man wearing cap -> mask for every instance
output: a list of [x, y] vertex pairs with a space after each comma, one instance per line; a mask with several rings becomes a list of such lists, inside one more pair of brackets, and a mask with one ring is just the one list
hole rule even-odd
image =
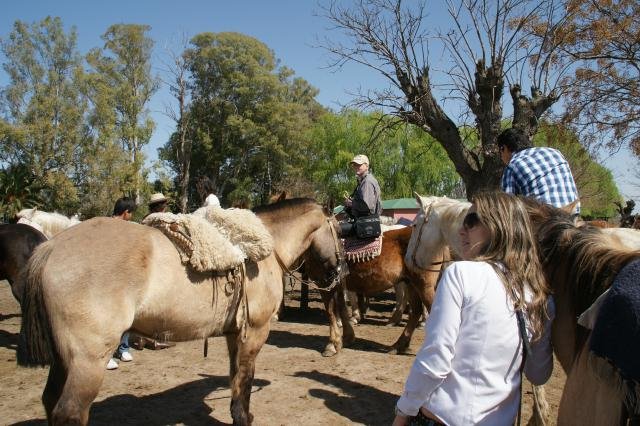
[[149, 209], [149, 213], [157, 213], [166, 212], [168, 203], [168, 199], [161, 193], [152, 194], [148, 205]]
[[[365, 216], [378, 216], [382, 213], [381, 194], [379, 185], [376, 179], [369, 171], [369, 160], [366, 155], [360, 154], [353, 158], [350, 164], [356, 174], [358, 185], [349, 197], [345, 197], [344, 207], [348, 215], [355, 219]], [[342, 236], [353, 235], [353, 223], [341, 223]]]

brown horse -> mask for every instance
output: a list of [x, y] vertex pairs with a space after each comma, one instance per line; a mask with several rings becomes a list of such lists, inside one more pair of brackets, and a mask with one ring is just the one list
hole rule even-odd
[[5, 279], [9, 282], [13, 294], [17, 301], [21, 303], [23, 291], [22, 280], [18, 279], [21, 272], [35, 248], [48, 239], [43, 233], [29, 225], [19, 223], [17, 224], [6, 224], [0, 225], [0, 281]]
[[[572, 216], [566, 212], [526, 199], [529, 212], [537, 231], [543, 264], [548, 281], [553, 288], [556, 307], [556, 317], [553, 324], [552, 337], [555, 353], [567, 376], [558, 414], [558, 424], [600, 425], [604, 424], [617, 425], [626, 423], [624, 401], [625, 395], [618, 385], [618, 381], [600, 377], [594, 368], [594, 361], [588, 350], [592, 331], [577, 324], [577, 317], [592, 305], [597, 298], [610, 286], [620, 271], [632, 261], [640, 259], [640, 251], [627, 249], [615, 236], [604, 233], [600, 228], [575, 226]], [[634, 357], [640, 361], [640, 352]], [[640, 407], [634, 407], [637, 412]]]
[[157, 229], [125, 221], [108, 218], [91, 219], [67, 230], [37, 248], [29, 262], [18, 356], [18, 362], [25, 366], [51, 365], [42, 400], [50, 424], [87, 424], [90, 407], [101, 386], [107, 361], [118, 344], [122, 333], [130, 329], [146, 336], [169, 334], [173, 342], [225, 335], [230, 357], [231, 413], [234, 424], [246, 425], [252, 422], [249, 406], [256, 357], [268, 337], [271, 318], [282, 300], [282, 272], [280, 263], [288, 267], [308, 249], [327, 281], [339, 279], [340, 261], [336, 231], [337, 222], [314, 201], [307, 199], [293, 199], [257, 209], [256, 213], [274, 238], [274, 252], [259, 262], [245, 261], [245, 281], [195, 271], [182, 264], [179, 253], [170, 241]]
[[[409, 303], [411, 308], [411, 312], [405, 328], [397, 340], [391, 347], [390, 353], [403, 353], [407, 350], [413, 333], [419, 322], [423, 305], [430, 309], [435, 291], [435, 287], [440, 271], [440, 264], [428, 269], [409, 269], [405, 263], [404, 258], [412, 229], [408, 227], [403, 229], [387, 231], [383, 235], [381, 255], [368, 261], [349, 264], [349, 274], [346, 278], [346, 289], [367, 296], [371, 296], [391, 288], [396, 284], [403, 281], [408, 283]], [[339, 292], [340, 288], [336, 287], [330, 292], [321, 292], [330, 323], [330, 340], [323, 353], [324, 356], [333, 356], [344, 346], [351, 344], [355, 338], [353, 327], [349, 321], [343, 297]], [[342, 334], [337, 322], [338, 314], [342, 321]], [[306, 270], [313, 270], [312, 263], [309, 263]]]

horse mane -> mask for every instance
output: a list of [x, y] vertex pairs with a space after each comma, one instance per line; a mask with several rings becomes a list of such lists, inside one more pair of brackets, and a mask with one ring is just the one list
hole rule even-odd
[[299, 213], [300, 208], [304, 208], [304, 212], [313, 209], [322, 207], [313, 199], [309, 198], [294, 198], [290, 199], [286, 199], [270, 204], [258, 206], [253, 209], [254, 213], [259, 214], [276, 212], [282, 212], [283, 210], [287, 210], [293, 213]]
[[23, 218], [37, 224], [42, 228], [42, 231], [49, 239], [63, 230], [81, 222], [76, 218], [69, 218], [61, 214], [54, 212], [46, 212], [33, 208], [35, 209], [23, 209], [15, 215], [19, 218]]
[[523, 199], [537, 234], [544, 269], [549, 283], [556, 291], [566, 291], [570, 294], [575, 314], [581, 313], [591, 306], [597, 297], [610, 287], [618, 272], [631, 261], [640, 258], [640, 251], [632, 250], [625, 247], [615, 238], [603, 232], [600, 228], [589, 226], [577, 226], [573, 216], [563, 210], [529, 199]]

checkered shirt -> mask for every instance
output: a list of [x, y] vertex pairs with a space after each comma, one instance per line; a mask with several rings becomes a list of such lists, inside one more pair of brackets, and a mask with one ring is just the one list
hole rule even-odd
[[[578, 199], [578, 192], [568, 163], [562, 154], [556, 149], [545, 147], [534, 147], [514, 153], [502, 176], [502, 188], [504, 192], [533, 197], [556, 207], [563, 207]], [[576, 207], [576, 213], [580, 213], [580, 203]]]

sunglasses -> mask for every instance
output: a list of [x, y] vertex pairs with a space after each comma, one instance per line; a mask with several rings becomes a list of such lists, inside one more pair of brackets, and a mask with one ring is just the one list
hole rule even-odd
[[466, 215], [464, 219], [462, 224], [465, 229], [469, 230], [475, 227], [479, 224], [481, 223], [481, 221], [479, 215], [475, 212], [471, 212]]

